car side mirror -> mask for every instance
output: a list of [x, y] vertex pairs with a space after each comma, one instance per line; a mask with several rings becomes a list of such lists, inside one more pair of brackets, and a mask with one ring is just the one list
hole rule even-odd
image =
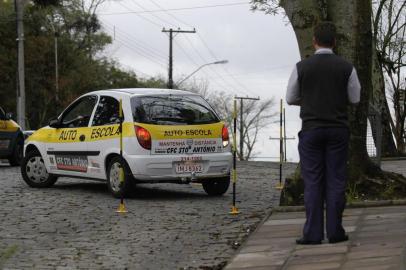
[[49, 126], [53, 128], [60, 128], [61, 126], [61, 124], [58, 118], [54, 118], [49, 121]]
[[13, 116], [13, 114], [9, 112], [10, 113], [7, 113], [5, 117], [7, 121], [8, 120], [11, 120]]

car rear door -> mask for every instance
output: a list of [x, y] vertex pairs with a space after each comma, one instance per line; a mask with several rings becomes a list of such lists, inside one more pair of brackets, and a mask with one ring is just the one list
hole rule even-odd
[[89, 172], [96, 178], [106, 178], [105, 173], [107, 164], [105, 164], [105, 159], [108, 154], [116, 151], [119, 147], [119, 143], [120, 129], [119, 125], [120, 121], [119, 112], [119, 102], [116, 98], [109, 96], [105, 96], [101, 95], [93, 117], [91, 125], [91, 134], [87, 145], [89, 153], [90, 151], [95, 153], [101, 150], [100, 155], [89, 156], [88, 163]]

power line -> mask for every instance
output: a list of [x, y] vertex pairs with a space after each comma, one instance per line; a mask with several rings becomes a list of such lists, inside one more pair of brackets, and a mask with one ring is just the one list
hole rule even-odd
[[119, 39], [116, 41], [118, 42], [124, 46], [128, 49], [133, 51], [137, 54], [154, 63], [158, 65], [163, 68], [166, 68], [165, 64], [149, 57], [149, 56], [144, 54], [137, 50], [133, 47], [132, 46], [127, 44], [126, 42]]
[[100, 13], [97, 15], [108, 16], [113, 15], [132, 14], [136, 14], [155, 13], [159, 12], [178, 11], [191, 10], [202, 9], [224, 7], [236, 6], [247, 5], [250, 3], [248, 2], [237, 2], [235, 3], [222, 4], [212, 5], [198, 6], [186, 7], [176, 8], [166, 9], [152, 10], [134, 11], [124, 12], [104, 13]]
[[117, 31], [122, 33], [127, 39], [132, 41], [147, 49], [163, 58], [166, 58], [166, 54], [159, 50], [155, 48], [151, 47], [151, 44], [145, 42], [137, 38], [131, 34], [125, 31], [120, 28], [116, 27], [116, 26], [106, 22], [101, 22], [104, 24], [105, 24], [113, 29], [113, 31], [117, 30]]
[[[174, 41], [176, 45], [181, 51], [188, 59], [191, 63], [195, 65], [196, 69], [197, 68], [202, 65], [200, 64], [198, 64], [187, 52], [180, 43], [175, 40]], [[214, 82], [215, 85], [216, 83], [220, 88], [224, 90], [229, 91], [229, 89], [223, 85], [218, 82]], [[206, 70], [202, 70], [203, 73], [208, 77], [210, 76]], [[195, 79], [198, 80], [205, 80], [203, 79]], [[214, 83], [213, 82], [209, 82], [212, 83]]]
[[150, 53], [134, 46], [128, 43], [129, 42], [125, 40], [118, 36], [116, 38], [116, 42], [117, 42], [123, 45], [129, 49], [149, 60], [161, 66], [165, 67], [166, 63], [160, 59], [156, 57], [155, 57]]
[[[186, 51], [180, 43], [176, 42], [176, 40], [175, 39], [175, 44], [179, 47], [184, 55], [194, 64], [198, 67], [200, 66]], [[180, 23], [190, 27], [193, 28], [190, 24], [184, 21], [179, 19], [168, 11], [164, 12], [167, 14], [176, 21]], [[164, 8], [158, 4], [153, 0], [150, 0], [154, 5], [160, 9], [164, 10]], [[192, 46], [194, 50], [195, 49], [193, 45], [190, 41], [188, 37], [186, 35], [186, 38]], [[225, 86], [218, 83], [217, 83], [221, 88], [225, 89], [227, 89], [223, 87]], [[203, 59], [204, 63], [207, 63], [207, 61], [201, 57], [199, 58]], [[207, 76], [208, 74], [204, 69], [203, 72]], [[209, 70], [213, 70], [211, 66]], [[199, 54], [199, 53], [196, 49], [195, 51]], [[215, 74], [217, 75], [218, 74], [214, 72], [214, 74]]]
[[[205, 63], [209, 62], [203, 57], [201, 55], [197, 49], [195, 48], [193, 44], [187, 36], [186, 35], [186, 39], [189, 43], [193, 49], [203, 61]], [[167, 14], [175, 20], [179, 22], [188, 26], [190, 26], [190, 24], [179, 19], [168, 11], [166, 11]], [[228, 84], [221, 75], [214, 71], [214, 67], [210, 66], [210, 70], [219, 78], [227, 85]], [[154, 5], [161, 9], [163, 9], [163, 7], [158, 4], [153, 0], [150, 0]], [[199, 66], [196, 62], [192, 61], [193, 62], [197, 65], [195, 66]], [[206, 71], [205, 74], [207, 74]], [[221, 87], [224, 88], [224, 86]], [[183, 48], [182, 49], [183, 51]], [[187, 53], [186, 54], [187, 56]]]
[[[133, 37], [129, 34], [125, 32], [114, 26], [105, 23], [101, 23], [105, 26], [109, 27], [113, 31], [117, 32], [117, 36], [120, 36], [127, 41], [132, 44], [135, 43], [135, 46], [139, 47], [139, 48], [159, 61], [162, 61], [163, 58], [166, 62], [166, 55], [165, 55], [161, 52], [155, 49], [143, 42]], [[122, 34], [119, 33], [121, 32]]]
[[[163, 26], [149, 19], [142, 15], [137, 12], [132, 11], [130, 8], [119, 2], [117, 3], [126, 9], [130, 11], [131, 12], [123, 13], [124, 14], [134, 14], [146, 21], [154, 25], [159, 28], [162, 28]], [[97, 14], [100, 15], [104, 15], [102, 14]]]
[[[233, 76], [226, 68], [222, 66], [222, 68], [233, 80], [243, 91], [248, 92], [251, 94], [254, 94], [250, 90]], [[205, 46], [209, 53], [214, 59], [218, 61], [218, 59], [214, 53], [210, 48], [206, 42], [198, 32], [198, 35], [197, 35], [202, 42], [204, 46]]]
[[270, 70], [274, 70], [291, 68], [293, 66], [291, 65], [283, 65], [283, 66], [265, 67], [260, 71], [254, 71], [242, 73], [238, 73], [223, 75], [224, 77], [235, 76], [233, 77], [251, 76], [263, 76], [262, 73], [269, 72]]
[[[190, 25], [190, 24], [184, 22], [178, 19], [173, 15], [169, 13], [170, 9], [164, 9], [158, 4], [154, 1], [151, 0], [152, 3], [159, 8], [161, 8], [163, 12], [165, 12], [173, 18], [183, 24]], [[210, 70], [227, 85], [233, 89], [236, 87], [232, 87], [219, 73], [215, 71], [213, 67], [209, 66]], [[203, 57], [202, 57], [198, 50], [195, 48], [193, 44], [187, 36], [186, 39], [189, 43], [198, 56], [202, 59], [204, 63], [205, 63], [209, 62]], [[169, 22], [166, 20], [164, 20], [159, 17], [155, 15], [153, 15], [155, 18], [165, 23], [167, 23], [171, 25], [175, 25], [173, 23]], [[145, 18], [145, 16], [141, 16], [143, 19], [156, 26], [160, 25], [149, 19]], [[123, 7], [133, 12], [130, 8], [121, 4]], [[145, 11], [146, 9], [142, 6], [138, 4], [137, 5]], [[241, 91], [237, 91], [237, 92], [242, 93]], [[171, 66], [171, 63], [169, 63], [169, 66]], [[194, 63], [198, 66], [196, 62]], [[171, 71], [171, 68], [168, 69]], [[139, 14], [136, 15], [140, 16]], [[171, 77], [171, 75], [168, 76]]]
[[[189, 27], [193, 28], [193, 26], [192, 26], [188, 23], [178, 18], [172, 14], [168, 11], [165, 11], [165, 13], [169, 15], [171, 17], [176, 21]], [[165, 9], [153, 0], [150, 0], [154, 5], [160, 9], [164, 10]]]
[[[171, 25], [176, 27], [176, 25], [164, 19], [163, 19], [152, 13], [149, 14], [152, 16], [163, 23], [165, 25]], [[133, 3], [143, 10], [143, 11], [147, 11], [143, 6], [136, 2], [136, 0], [135, 1], [133, 0], [132, 3]]]
[[[187, 42], [189, 43], [191, 47], [194, 51], [199, 57], [203, 62], [204, 63], [211, 62], [204, 57], [202, 55], [196, 48], [188, 37], [185, 37]], [[232, 89], [234, 89], [234, 87], [225, 80], [220, 73], [216, 72], [212, 66], [209, 66], [209, 70], [211, 70], [215, 76], [219, 79], [226, 85]], [[214, 60], [218, 61], [218, 59], [216, 59]], [[241, 93], [240, 91], [239, 93]]]
[[147, 51], [143, 50], [142, 50], [139, 48], [134, 47], [132, 44], [128, 44], [128, 42], [120, 37], [121, 36], [116, 36], [116, 40], [115, 41], [121, 44], [127, 48], [128, 49], [156, 64], [162, 67], [166, 68], [166, 63], [164, 62], [160, 59], [156, 57], [152, 54]]
[[[139, 14], [140, 13], [147, 13], [148, 11], [142, 6], [136, 3], [143, 11], [141, 12], [131, 10], [130, 8], [120, 3], [119, 4], [131, 12], [128, 13], [132, 13], [135, 14], [141, 18], [157, 27], [161, 27], [160, 26], [157, 22], [147, 18], [146, 17]], [[244, 86], [240, 83], [239, 87], [241, 87], [244, 91], [242, 92], [238, 90], [230, 84], [223, 78], [221, 74], [214, 70], [214, 68], [210, 66], [210, 70], [221, 80], [232, 89], [234, 89], [233, 93], [234, 92], [236, 91], [239, 93], [247, 92], [247, 91]], [[159, 8], [161, 8], [161, 11], [166, 13], [176, 20], [182, 23], [182, 24], [191, 25], [178, 19], [173, 15], [168, 12], [174, 9], [164, 9], [154, 1], [150, 1]], [[204, 63], [209, 62], [203, 57], [202, 57], [198, 50], [195, 48], [193, 44], [187, 36], [186, 39], [189, 43], [198, 56], [202, 59]], [[153, 15], [155, 18], [165, 23], [167, 23], [171, 25], [175, 25], [173, 23], [169, 22], [166, 20], [164, 20], [159, 17], [155, 15]], [[213, 52], [208, 48], [207, 44], [204, 44], [212, 55], [216, 58]], [[223, 6], [221, 5], [213, 5], [216, 6]], [[169, 66], [171, 66], [171, 63], [169, 63]], [[234, 79], [233, 77], [234, 81], [236, 81], [235, 77]]]

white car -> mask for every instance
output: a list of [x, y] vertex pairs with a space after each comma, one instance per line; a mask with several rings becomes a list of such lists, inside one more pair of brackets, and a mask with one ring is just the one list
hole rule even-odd
[[[67, 107], [59, 117], [50, 121], [49, 125], [34, 132], [26, 141], [24, 148], [24, 157], [21, 167], [23, 179], [30, 187], [48, 187], [54, 184], [59, 176], [74, 177], [106, 181], [113, 196], [118, 197], [127, 195], [135, 183], [182, 183], [200, 182], [208, 195], [222, 195], [227, 191], [230, 181], [230, 173], [232, 158], [227, 127], [219, 118], [211, 107], [201, 96], [186, 91], [163, 89], [114, 89], [90, 92], [80, 97]], [[122, 125], [123, 150], [120, 156], [120, 122], [119, 103], [122, 99], [123, 120]], [[122, 167], [124, 171], [124, 183], [120, 184], [119, 173]]]

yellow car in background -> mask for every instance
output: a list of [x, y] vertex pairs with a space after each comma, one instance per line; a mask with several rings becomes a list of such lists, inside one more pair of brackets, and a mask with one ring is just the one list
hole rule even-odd
[[22, 131], [19, 125], [11, 119], [11, 113], [6, 114], [4, 110], [0, 106], [0, 159], [8, 159], [11, 166], [19, 166], [23, 156], [24, 136]]

